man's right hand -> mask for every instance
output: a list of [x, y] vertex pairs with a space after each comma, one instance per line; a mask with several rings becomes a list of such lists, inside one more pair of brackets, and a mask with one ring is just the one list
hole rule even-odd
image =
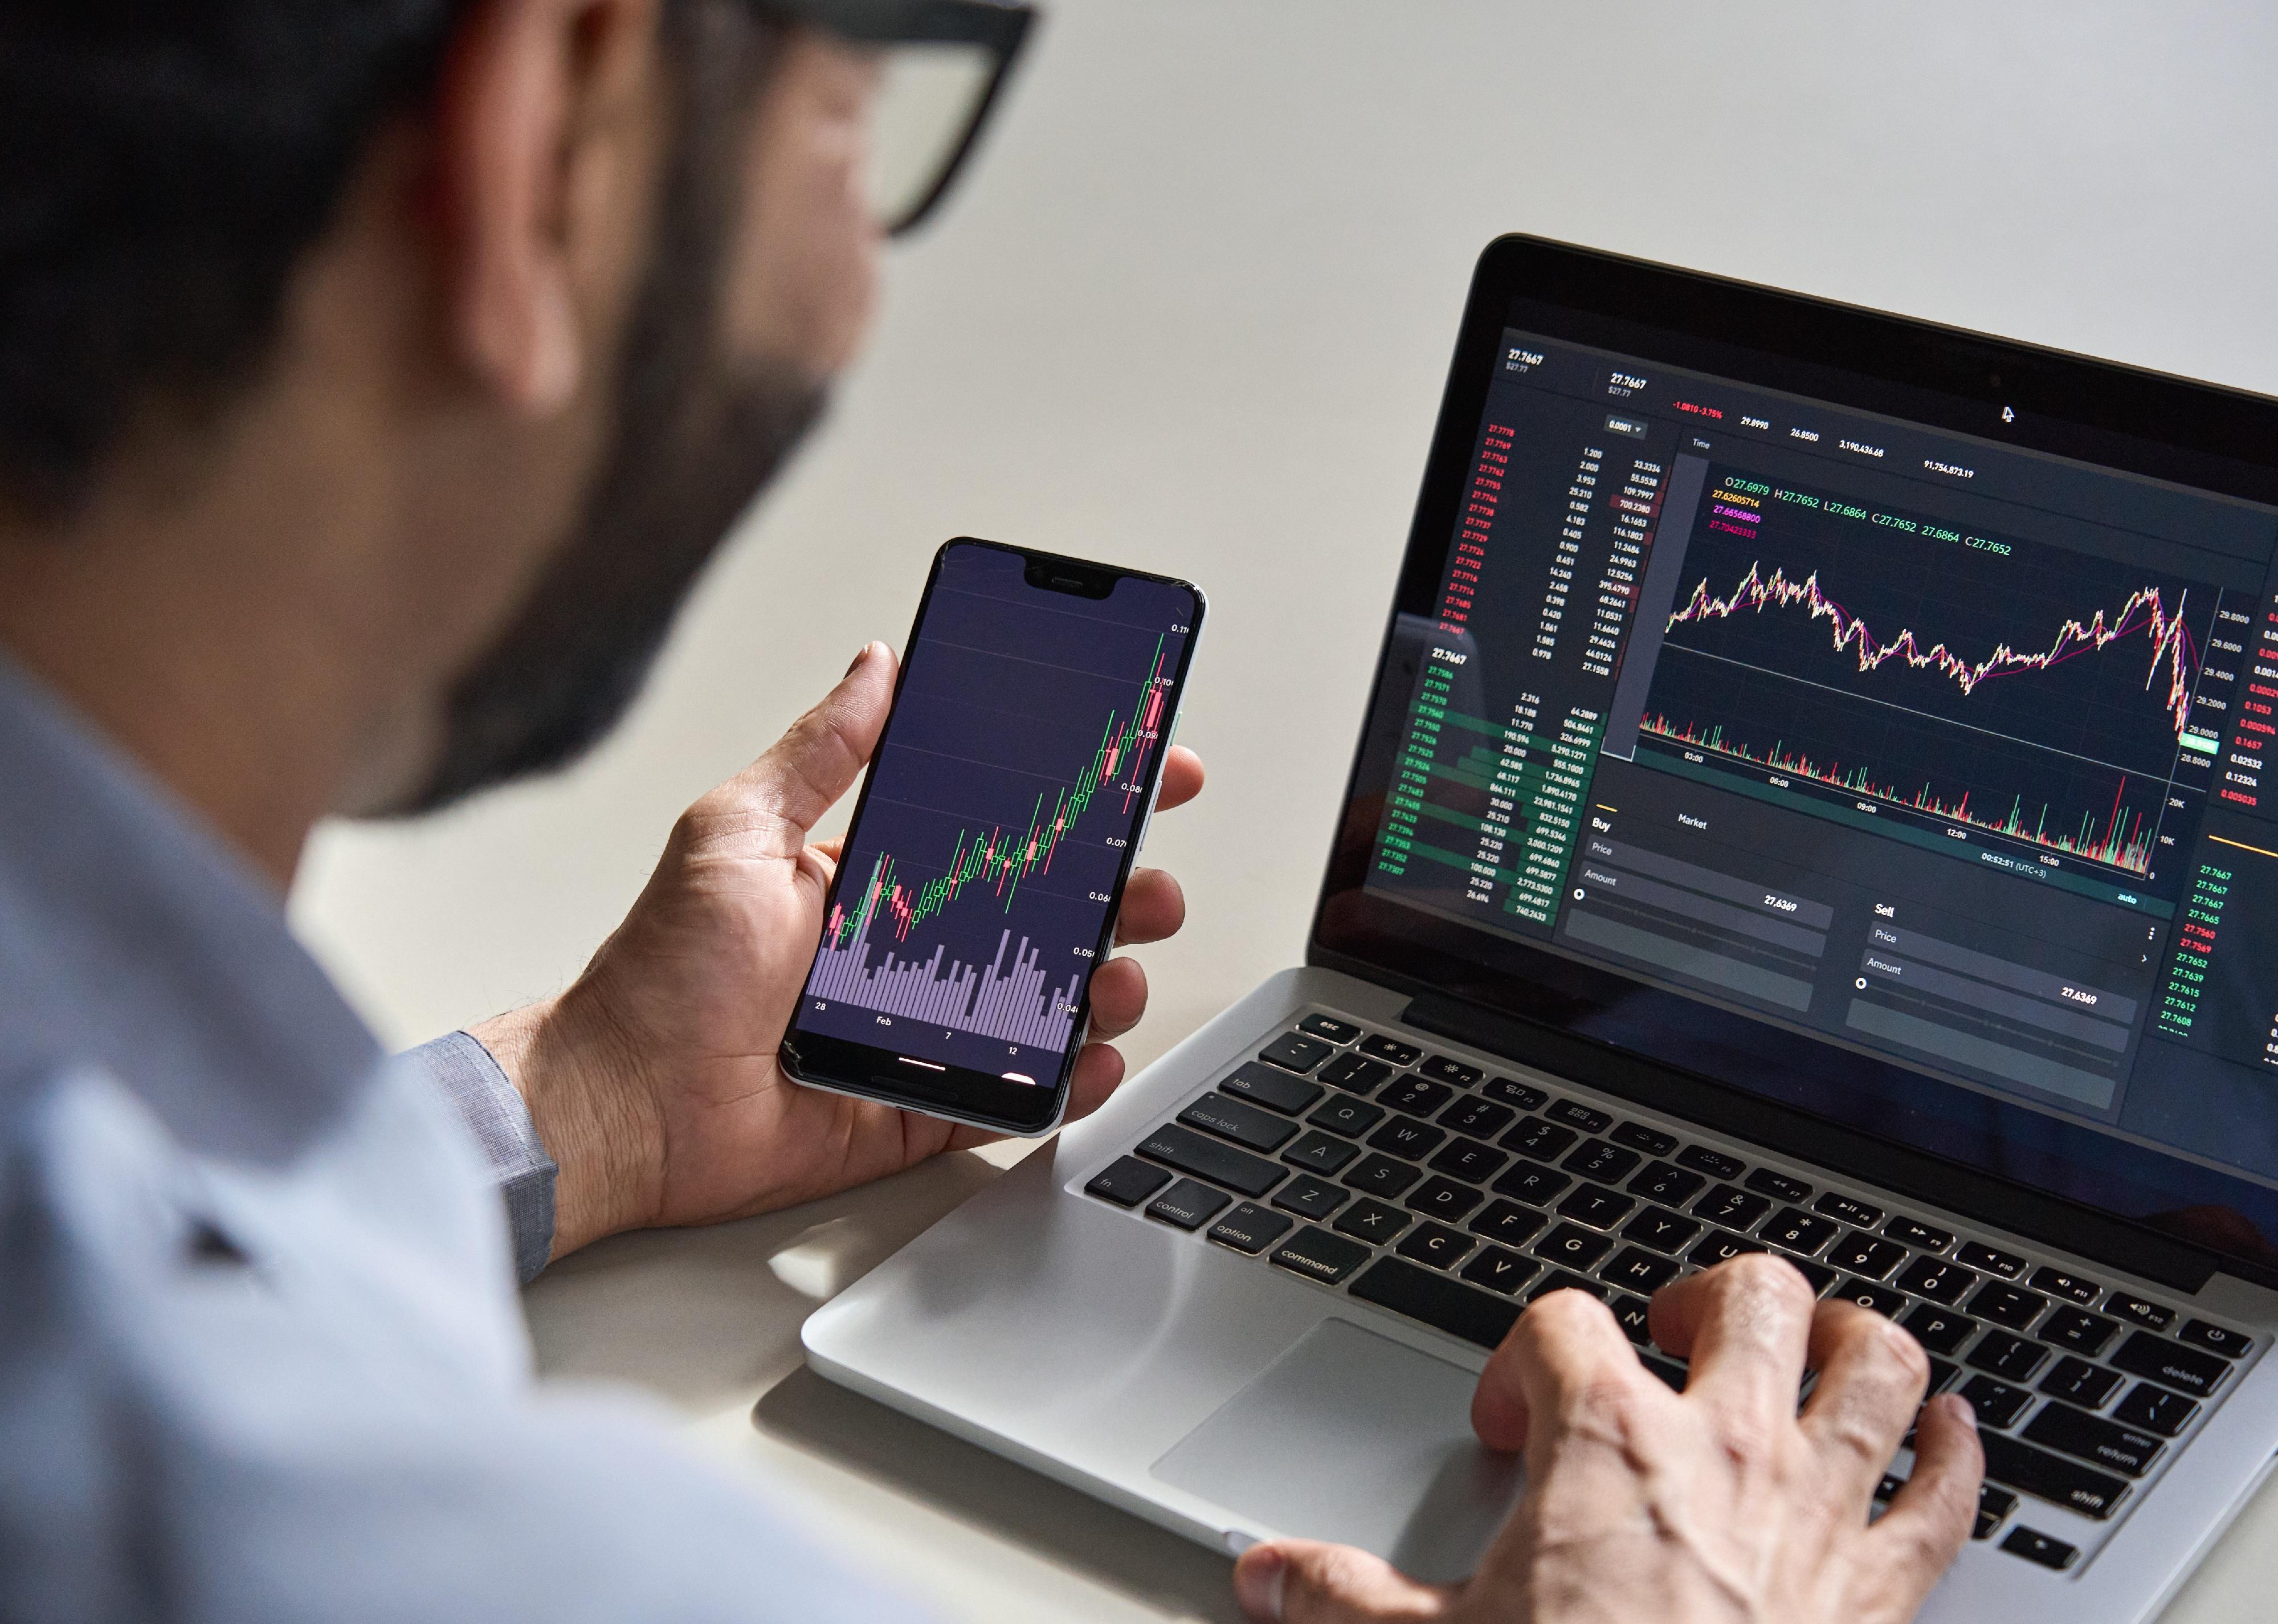
[[[1983, 1467], [1973, 1412], [1959, 1397], [1940, 1397], [1921, 1412], [1912, 1476], [1878, 1521], [1869, 1522], [1874, 1491], [1915, 1416], [1927, 1382], [1927, 1356], [1911, 1336], [1878, 1314], [1846, 1302], [1817, 1303], [1798, 1271], [1769, 1255], [1748, 1255], [1682, 1281], [1655, 1298], [1651, 1323], [1656, 1344], [1692, 1361], [1682, 1396], [1642, 1367], [1608, 1308], [1579, 1291], [1549, 1294], [1523, 1315], [1484, 1371], [1473, 1404], [1473, 1426], [1489, 1448], [1525, 1452], [1527, 1489], [1473, 1577], [1459, 1586], [1426, 1586], [1356, 1549], [1292, 1540], [1252, 1547], [1235, 1568], [1236, 1593], [1252, 1618], [1296, 1624], [1354, 1624], [1380, 1620], [1581, 1624], [1906, 1624], [1969, 1537]], [[1820, 1374], [1809, 1403], [1797, 1414], [1796, 1395], [1807, 1366]]]

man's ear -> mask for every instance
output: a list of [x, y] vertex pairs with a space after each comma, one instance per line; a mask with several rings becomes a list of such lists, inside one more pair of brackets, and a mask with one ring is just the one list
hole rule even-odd
[[584, 381], [595, 319], [627, 303], [648, 241], [649, 193], [660, 164], [662, 93], [659, 80], [657, 0], [479, 0], [453, 39], [434, 108], [436, 199], [444, 264], [440, 285], [450, 340], [462, 364], [512, 410], [545, 417], [562, 410]]

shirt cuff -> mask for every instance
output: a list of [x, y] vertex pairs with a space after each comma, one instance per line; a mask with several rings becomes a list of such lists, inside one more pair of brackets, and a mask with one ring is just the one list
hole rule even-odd
[[548, 1261], [554, 1236], [557, 1166], [540, 1141], [524, 1099], [487, 1049], [463, 1030], [412, 1050], [407, 1058], [424, 1067], [478, 1140], [498, 1183], [508, 1220], [518, 1279], [526, 1285], [541, 1272]]

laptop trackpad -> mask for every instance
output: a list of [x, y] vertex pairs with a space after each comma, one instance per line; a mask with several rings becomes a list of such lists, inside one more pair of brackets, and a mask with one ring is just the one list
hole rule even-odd
[[1443, 1582], [1467, 1576], [1518, 1492], [1520, 1475], [1517, 1458], [1489, 1453], [1478, 1444], [1467, 1419], [1476, 1377], [1469, 1371], [1338, 1319], [1321, 1321], [1166, 1453], [1152, 1468], [1154, 1475], [1283, 1534], [1353, 1544], [1374, 1551], [1419, 1578]]

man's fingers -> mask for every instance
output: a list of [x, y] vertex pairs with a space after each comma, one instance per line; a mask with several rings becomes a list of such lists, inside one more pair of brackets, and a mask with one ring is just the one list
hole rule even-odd
[[806, 832], [852, 785], [872, 755], [891, 706], [898, 663], [890, 647], [875, 642], [866, 646], [840, 683], [817, 705], [796, 721], [783, 738], [742, 773], [701, 798], [691, 810], [691, 821], [704, 834], [760, 832], [772, 836], [776, 855], [792, 856], [804, 848]]
[[1148, 984], [1144, 969], [1135, 960], [1117, 957], [1099, 966], [1090, 980], [1090, 1038], [1110, 1041], [1132, 1029], [1143, 1016], [1148, 1000]]
[[1166, 755], [1157, 810], [1166, 810], [1182, 805], [1195, 798], [1203, 788], [1205, 774], [1200, 757], [1191, 750], [1182, 746], [1173, 746]]
[[1118, 913], [1115, 939], [1119, 946], [1142, 945], [1162, 940], [1176, 933], [1184, 923], [1186, 910], [1182, 890], [1174, 877], [1164, 869], [1134, 869]]
[[1891, 1617], [1913, 1617], [1931, 1587], [1966, 1544], [1974, 1526], [1984, 1463], [1973, 1410], [1958, 1395], [1945, 1395], [1924, 1407], [1917, 1427], [1912, 1474], [1884, 1515], [1866, 1535], [1869, 1549], [1880, 1552], [1882, 1571], [1888, 1575]]
[[1763, 1418], [1793, 1417], [1806, 1362], [1808, 1341], [1816, 1304], [1811, 1287], [1793, 1267], [1765, 1252], [1737, 1257], [1664, 1289], [1652, 1301], [1649, 1323], [1655, 1343], [1690, 1362], [1685, 1396], [1726, 1406], [1730, 1412]]
[[1512, 1452], [1526, 1447], [1532, 1436], [1531, 1415], [1556, 1416], [1635, 1379], [1660, 1383], [1647, 1375], [1610, 1312], [1594, 1298], [1579, 1291], [1552, 1292], [1529, 1306], [1493, 1354], [1474, 1392], [1471, 1418], [1476, 1434], [1489, 1449]]
[[1820, 1373], [1818, 1382], [1800, 1425], [1850, 1492], [1843, 1513], [1863, 1515], [1876, 1487], [1898, 1449], [1925, 1390], [1929, 1370], [1927, 1355], [1910, 1334], [1880, 1314], [1854, 1303], [1836, 1301], [1819, 1304], [1809, 1338], [1809, 1364]]
[[1287, 1540], [1250, 1547], [1235, 1564], [1235, 1596], [1250, 1618], [1264, 1624], [1382, 1624], [1388, 1620], [1435, 1620], [1447, 1617], [1452, 1598], [1451, 1590], [1415, 1582], [1377, 1557], [1350, 1547], [1300, 1540]]
[[1120, 1052], [1109, 1043], [1088, 1043], [1080, 1053], [1071, 1076], [1069, 1101], [1064, 1120], [1070, 1123], [1090, 1115], [1105, 1103], [1124, 1078], [1125, 1062]]

